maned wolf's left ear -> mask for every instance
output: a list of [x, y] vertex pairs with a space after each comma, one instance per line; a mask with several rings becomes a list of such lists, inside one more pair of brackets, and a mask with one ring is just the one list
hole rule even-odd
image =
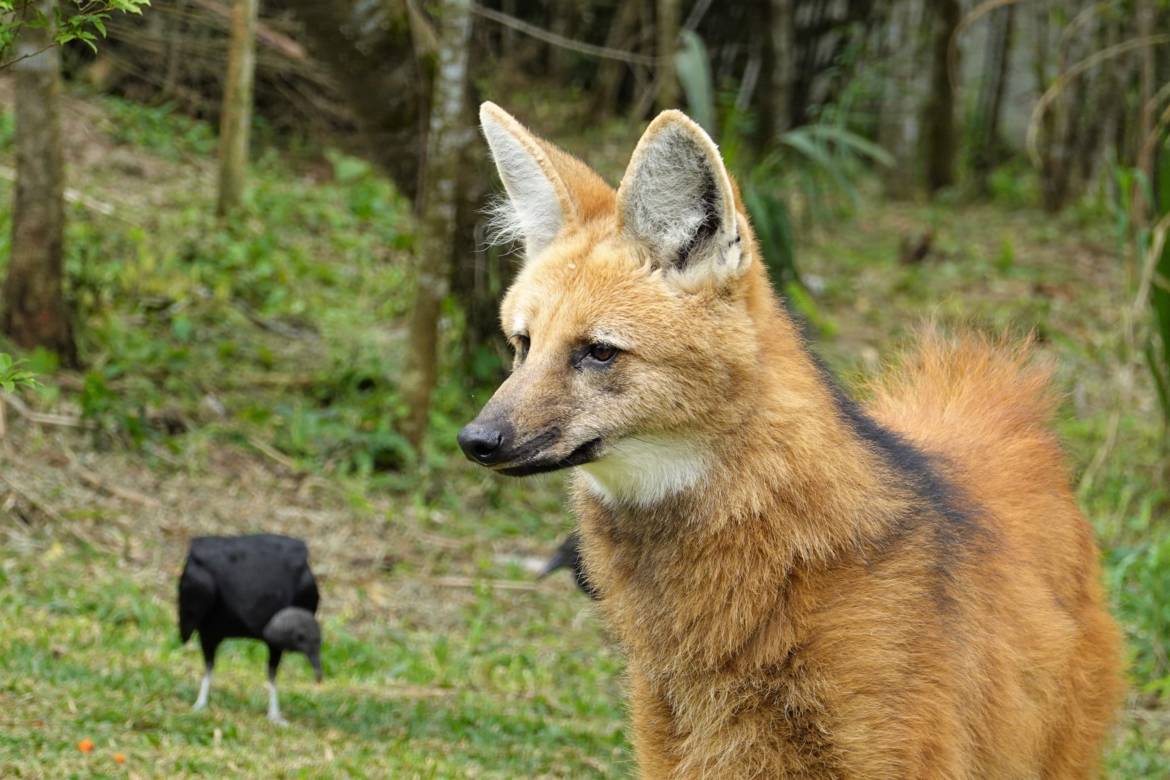
[[484, 102], [480, 108], [481, 126], [508, 196], [495, 220], [497, 232], [503, 240], [523, 238], [529, 259], [544, 250], [553, 240], [563, 227], [578, 220], [577, 209], [566, 185], [550, 156], [548, 147], [521, 125], [517, 120], [494, 103]]
[[637, 145], [618, 191], [619, 211], [623, 233], [647, 247], [658, 265], [677, 269], [690, 279], [724, 281], [739, 275], [746, 269], [749, 259], [741, 244], [732, 184], [715, 144], [702, 128], [679, 111], [669, 110], [661, 113], [650, 125]]

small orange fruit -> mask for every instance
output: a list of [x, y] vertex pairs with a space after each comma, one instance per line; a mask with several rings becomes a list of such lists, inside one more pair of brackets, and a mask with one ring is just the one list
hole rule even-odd
[[88, 738], [84, 738], [79, 742], [77, 746], [80, 751], [84, 753], [88, 753], [92, 752], [94, 748], [94, 744], [92, 740]]
[[119, 752], [114, 754], [113, 758], [116, 763], [121, 764], [125, 763], [126, 759], [125, 754]]

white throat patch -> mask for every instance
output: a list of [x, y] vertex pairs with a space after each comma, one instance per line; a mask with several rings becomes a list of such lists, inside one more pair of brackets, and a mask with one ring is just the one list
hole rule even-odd
[[676, 436], [656, 435], [624, 439], [611, 446], [601, 459], [579, 467], [591, 492], [608, 505], [624, 504], [645, 507], [655, 504], [696, 484], [706, 474], [708, 458], [705, 450], [689, 439]]

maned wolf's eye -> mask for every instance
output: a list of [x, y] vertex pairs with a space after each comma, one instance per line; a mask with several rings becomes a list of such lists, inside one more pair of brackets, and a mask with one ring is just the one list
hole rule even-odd
[[530, 345], [530, 339], [528, 335], [518, 334], [514, 337], [517, 360], [523, 361], [528, 353]]
[[605, 365], [611, 363], [616, 356], [618, 352], [617, 348], [607, 344], [601, 343], [594, 343], [589, 345], [588, 350], [586, 354], [587, 358], [599, 364]]

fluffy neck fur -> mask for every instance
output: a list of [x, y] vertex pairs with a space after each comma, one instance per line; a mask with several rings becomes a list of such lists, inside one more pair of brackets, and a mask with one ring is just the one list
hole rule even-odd
[[842, 557], [862, 557], [900, 529], [921, 496], [849, 422], [832, 387], [804, 346], [793, 321], [783, 312], [757, 263], [746, 282], [746, 301], [756, 327], [759, 362], [754, 386], [743, 387], [730, 433], [710, 441], [709, 462], [702, 479], [652, 505], [608, 500], [584, 474], [578, 477], [575, 496], [582, 522], [586, 565], [604, 595], [602, 604], [623, 636], [633, 666], [652, 676], [717, 668], [730, 662], [765, 663], [767, 659], [751, 659], [753, 643], [770, 631], [795, 631], [794, 619], [785, 603], [787, 582], [804, 568], [822, 566]]

